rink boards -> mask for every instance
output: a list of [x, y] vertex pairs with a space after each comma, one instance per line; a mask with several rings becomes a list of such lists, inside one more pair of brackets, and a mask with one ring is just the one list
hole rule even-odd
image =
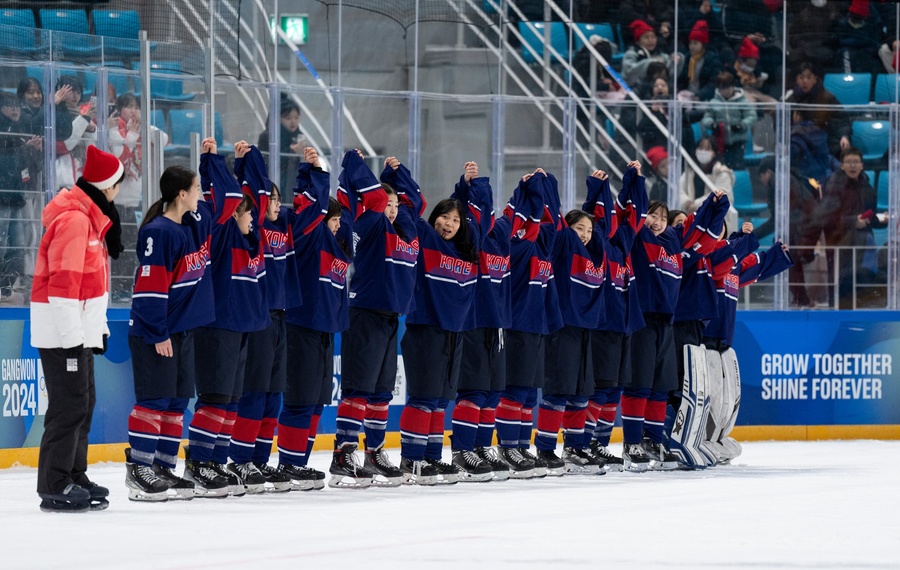
[[[775, 439], [792, 440], [857, 438], [900, 439], [900, 386], [893, 376], [893, 365], [900, 366], [900, 312], [799, 311], [795, 312], [739, 311], [734, 346], [740, 360], [742, 387], [741, 409], [735, 434], [738, 439]], [[34, 466], [42, 431], [42, 418], [47, 406], [38, 351], [30, 346], [28, 309], [4, 309], [0, 311], [0, 433], [0, 469], [17, 463]], [[131, 362], [127, 343], [128, 309], [111, 309], [109, 313], [111, 333], [108, 352], [95, 360], [97, 400], [91, 432], [92, 460], [121, 460], [121, 451], [127, 438], [127, 419], [134, 402]], [[387, 443], [400, 441], [397, 433], [400, 410], [405, 398], [405, 380], [401, 364], [387, 428], [393, 433]], [[329, 446], [334, 428], [335, 407], [327, 407], [320, 423], [320, 437], [316, 448]], [[336, 338], [334, 397], [338, 394], [340, 378], [340, 337]], [[190, 422], [190, 410], [184, 426]]]

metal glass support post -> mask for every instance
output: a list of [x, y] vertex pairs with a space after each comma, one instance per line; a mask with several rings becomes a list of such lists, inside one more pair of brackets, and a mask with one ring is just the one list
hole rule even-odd
[[[207, 119], [204, 123], [204, 137], [215, 136], [215, 75], [214, 71], [215, 67], [215, 62], [214, 37], [211, 36], [208, 43], [209, 56], [206, 62], [207, 92], [207, 100], [208, 112]], [[224, 141], [216, 141], [217, 145], [221, 145]], [[211, 25], [210, 30], [214, 29]]]
[[[149, 72], [150, 58], [150, 44], [148, 40], [148, 34], [146, 30], [140, 30], [140, 75], [139, 79], [141, 86], [143, 114], [147, 119], [141, 121], [140, 134], [142, 141], [150, 141], [150, 121], [148, 117], [152, 116], [153, 101], [151, 97]], [[141, 166], [141, 203], [144, 210], [155, 201], [153, 189], [156, 185], [151, 182], [162, 172], [154, 173], [151, 169], [151, 161], [143, 160]]]
[[574, 208], [576, 194], [575, 183], [576, 177], [575, 173], [576, 165], [576, 140], [577, 102], [572, 98], [566, 98], [564, 103], [563, 163], [561, 198], [564, 213]]
[[[779, 102], [776, 105], [776, 119], [775, 174], [776, 186], [774, 210], [772, 214], [775, 218], [775, 240], [781, 239], [785, 244], [790, 244], [790, 186], [791, 182], [790, 169], [790, 139], [791, 111], [790, 104]], [[789, 305], [789, 272], [783, 272], [774, 277], [774, 310], [787, 310]]]
[[[269, 176], [271, 180], [278, 180], [280, 185], [281, 138], [280, 118], [281, 96], [279, 85], [277, 83], [273, 83], [268, 86], [269, 96], [269, 111], [267, 124], [269, 148], [259, 150], [267, 150], [269, 155], [268, 162]], [[289, 203], [290, 196], [286, 197], [284, 193], [289, 190], [282, 188], [282, 199]]]
[[334, 170], [339, 170], [344, 150], [343, 135], [343, 90], [339, 87], [333, 87], [329, 89], [333, 103], [332, 116], [331, 156]]
[[409, 97], [409, 131], [408, 156], [405, 162], [411, 173], [414, 180], [418, 180], [419, 175], [421, 124], [421, 94], [414, 90]]
[[[47, 143], [55, 141], [56, 125], [56, 116], [53, 96], [45, 96], [43, 100], [44, 114], [44, 143], [43, 147], [44, 161], [44, 190], [41, 194], [39, 212], [42, 211], [47, 202], [53, 197], [58, 189], [55, 166], [56, 156], [56, 145]], [[43, 84], [49, 88], [54, 85], [54, 66], [52, 62], [43, 65]], [[53, 33], [49, 41], [53, 42]]]
[[109, 132], [109, 113], [108, 111], [110, 102], [108, 99], [108, 72], [104, 62], [96, 71], [95, 88], [95, 102], [97, 130], [97, 147], [105, 151], [109, 151], [109, 144], [108, 140]]
[[[667, 180], [668, 187], [667, 200], [670, 209], [681, 209], [680, 198], [680, 180], [682, 169], [682, 163], [678, 159], [682, 138], [681, 104], [673, 99], [667, 101], [667, 110], [669, 118], [669, 136], [667, 140], [666, 150], [669, 157], [668, 163]], [[642, 171], [646, 171], [650, 163], [642, 166]]]
[[492, 100], [492, 183], [494, 210], [498, 215], [505, 206], [505, 198], [506, 192], [504, 178], [505, 116], [505, 103], [502, 95], [495, 95]]
[[898, 250], [900, 250], [900, 235], [898, 235], [898, 227], [900, 207], [900, 197], [898, 193], [900, 177], [900, 106], [895, 102], [890, 105], [890, 129], [888, 174], [890, 183], [889, 193], [888, 240], [887, 271], [887, 310], [897, 310], [900, 306], [900, 286], [898, 282], [900, 278], [900, 259], [898, 259]]

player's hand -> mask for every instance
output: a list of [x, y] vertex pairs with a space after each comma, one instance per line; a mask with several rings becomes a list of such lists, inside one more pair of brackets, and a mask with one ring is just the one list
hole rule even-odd
[[172, 357], [174, 353], [173, 354], [173, 349], [171, 339], [166, 339], [166, 340], [155, 344], [156, 352], [160, 355], [166, 357]]

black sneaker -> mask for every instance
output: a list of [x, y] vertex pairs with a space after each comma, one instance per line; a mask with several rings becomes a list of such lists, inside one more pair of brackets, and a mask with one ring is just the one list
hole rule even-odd
[[265, 489], [266, 479], [260, 471], [252, 462], [240, 463], [231, 462], [226, 467], [227, 470], [237, 477], [244, 488], [246, 493], [253, 494], [263, 493]]
[[545, 465], [547, 475], [552, 476], [563, 476], [566, 472], [566, 463], [561, 458], [556, 455], [555, 451], [551, 450], [544, 450], [538, 449], [536, 455], [537, 459]]
[[430, 486], [438, 484], [439, 473], [437, 468], [424, 460], [415, 461], [402, 457], [400, 466], [403, 484]]
[[641, 445], [650, 460], [650, 469], [661, 471], [669, 471], [677, 469], [678, 465], [678, 460], [665, 447], [663, 443], [654, 443], [648, 438], [643, 438]]
[[401, 485], [402, 481], [402, 471], [396, 466], [391, 463], [382, 443], [378, 448], [371, 450], [367, 449], [365, 452], [365, 459], [364, 466], [375, 474], [372, 480], [372, 486], [396, 487]]
[[176, 476], [172, 470], [159, 464], [154, 463], [152, 467], [154, 473], [168, 485], [168, 498], [172, 500], [193, 500], [195, 487], [194, 483], [183, 478]]
[[299, 466], [281, 463], [276, 470], [288, 477], [291, 490], [306, 491], [324, 488], [324, 484], [325, 474], [307, 466]]
[[482, 461], [488, 464], [492, 471], [492, 479], [498, 481], [504, 481], [510, 478], [510, 467], [497, 456], [496, 450], [492, 447], [488, 447], [476, 446], [474, 451]]
[[634, 443], [630, 444], [627, 443], [623, 445], [623, 461], [625, 470], [636, 472], [642, 472], [648, 470], [650, 466], [650, 458], [646, 453], [643, 447], [639, 444]]
[[622, 458], [614, 455], [605, 445], [601, 445], [600, 442], [596, 440], [592, 440], [590, 445], [593, 455], [604, 462], [603, 467], [609, 471], [616, 471], [621, 472], [624, 468], [624, 463]]
[[332, 477], [328, 485], [332, 487], [355, 488], [366, 488], [371, 486], [375, 473], [359, 463], [355, 455], [357, 444], [347, 442], [340, 446], [335, 448], [331, 465], [329, 471]]
[[90, 493], [87, 489], [75, 484], [69, 484], [61, 493], [55, 494], [47, 494], [39, 493], [39, 496], [42, 500], [40, 507], [41, 511], [46, 512], [71, 513], [78, 513], [90, 511], [91, 499]]
[[455, 465], [444, 462], [440, 459], [434, 459], [426, 458], [425, 462], [431, 465], [437, 469], [439, 477], [437, 483], [447, 485], [456, 484], [459, 480], [461, 474], [459, 469]]
[[459, 480], [465, 482], [484, 482], [491, 481], [493, 477], [493, 471], [491, 465], [481, 459], [474, 451], [466, 450], [457, 450], [452, 452], [452, 464], [456, 466], [459, 470]]
[[156, 475], [151, 466], [132, 463], [131, 458], [131, 448], [125, 448], [126, 462], [126, 485], [129, 490], [128, 498], [133, 501], [162, 502], [168, 500], [168, 483]]
[[529, 448], [519, 448], [519, 451], [523, 457], [532, 461], [534, 465], [533, 476], [536, 478], [542, 478], [547, 476], [548, 472], [548, 466], [545, 460], [531, 453]]
[[292, 489], [291, 478], [286, 474], [280, 472], [275, 468], [266, 463], [258, 462], [254, 462], [254, 465], [260, 472], [266, 480], [265, 490], [272, 492], [288, 492]]
[[194, 496], [208, 498], [223, 498], [228, 496], [228, 487], [229, 483], [228, 479], [220, 474], [217, 468], [218, 464], [210, 462], [200, 462], [191, 459], [189, 447], [184, 448], [186, 458], [183, 478], [188, 481], [194, 483]]
[[587, 475], [606, 474], [602, 467], [602, 460], [593, 456], [589, 450], [570, 447], [564, 448], [562, 459], [565, 463], [567, 473]]

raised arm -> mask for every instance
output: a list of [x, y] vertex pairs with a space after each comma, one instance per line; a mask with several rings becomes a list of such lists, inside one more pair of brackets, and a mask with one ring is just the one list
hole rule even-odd
[[228, 221], [241, 203], [243, 194], [240, 186], [225, 164], [224, 157], [216, 153], [216, 144], [214, 139], [208, 138], [203, 141], [203, 151], [199, 168], [205, 199], [213, 205], [216, 215], [215, 223], [221, 225]]
[[265, 219], [271, 197], [271, 182], [268, 177], [266, 164], [262, 155], [258, 148], [244, 141], [240, 141], [235, 144], [235, 164], [234, 168], [237, 179], [242, 184], [242, 191], [253, 199], [256, 216], [257, 224], [261, 226]]
[[397, 192], [400, 206], [409, 208], [410, 213], [414, 219], [423, 216], [426, 208], [426, 202], [421, 193], [418, 183], [413, 179], [409, 170], [393, 157], [389, 157], [386, 161], [385, 167], [381, 174], [381, 180], [395, 188]]
[[321, 169], [319, 158], [315, 149], [307, 146], [304, 150], [304, 161], [299, 164], [298, 169], [297, 182], [294, 192], [293, 205], [295, 209], [294, 230], [303, 235], [309, 234], [318, 225], [322, 222], [327, 214], [330, 188], [330, 175]]
[[369, 210], [380, 213], [384, 212], [388, 202], [388, 197], [378, 180], [365, 163], [361, 154], [356, 148], [346, 152], [342, 161], [342, 171], [339, 176], [338, 199], [342, 206], [349, 211], [351, 217], [355, 220], [364, 212]]
[[466, 205], [467, 209], [466, 215], [472, 235], [472, 241], [478, 246], [486, 235], [490, 232], [494, 224], [493, 201], [492, 191], [489, 179], [485, 177], [478, 177], [478, 165], [474, 162], [466, 162], [465, 171], [456, 186], [452, 197]]
[[722, 232], [724, 220], [730, 206], [727, 196], [722, 190], [715, 190], [706, 199], [697, 211], [687, 217], [682, 228], [682, 246], [685, 251], [704, 256], [714, 251], [719, 236]]

